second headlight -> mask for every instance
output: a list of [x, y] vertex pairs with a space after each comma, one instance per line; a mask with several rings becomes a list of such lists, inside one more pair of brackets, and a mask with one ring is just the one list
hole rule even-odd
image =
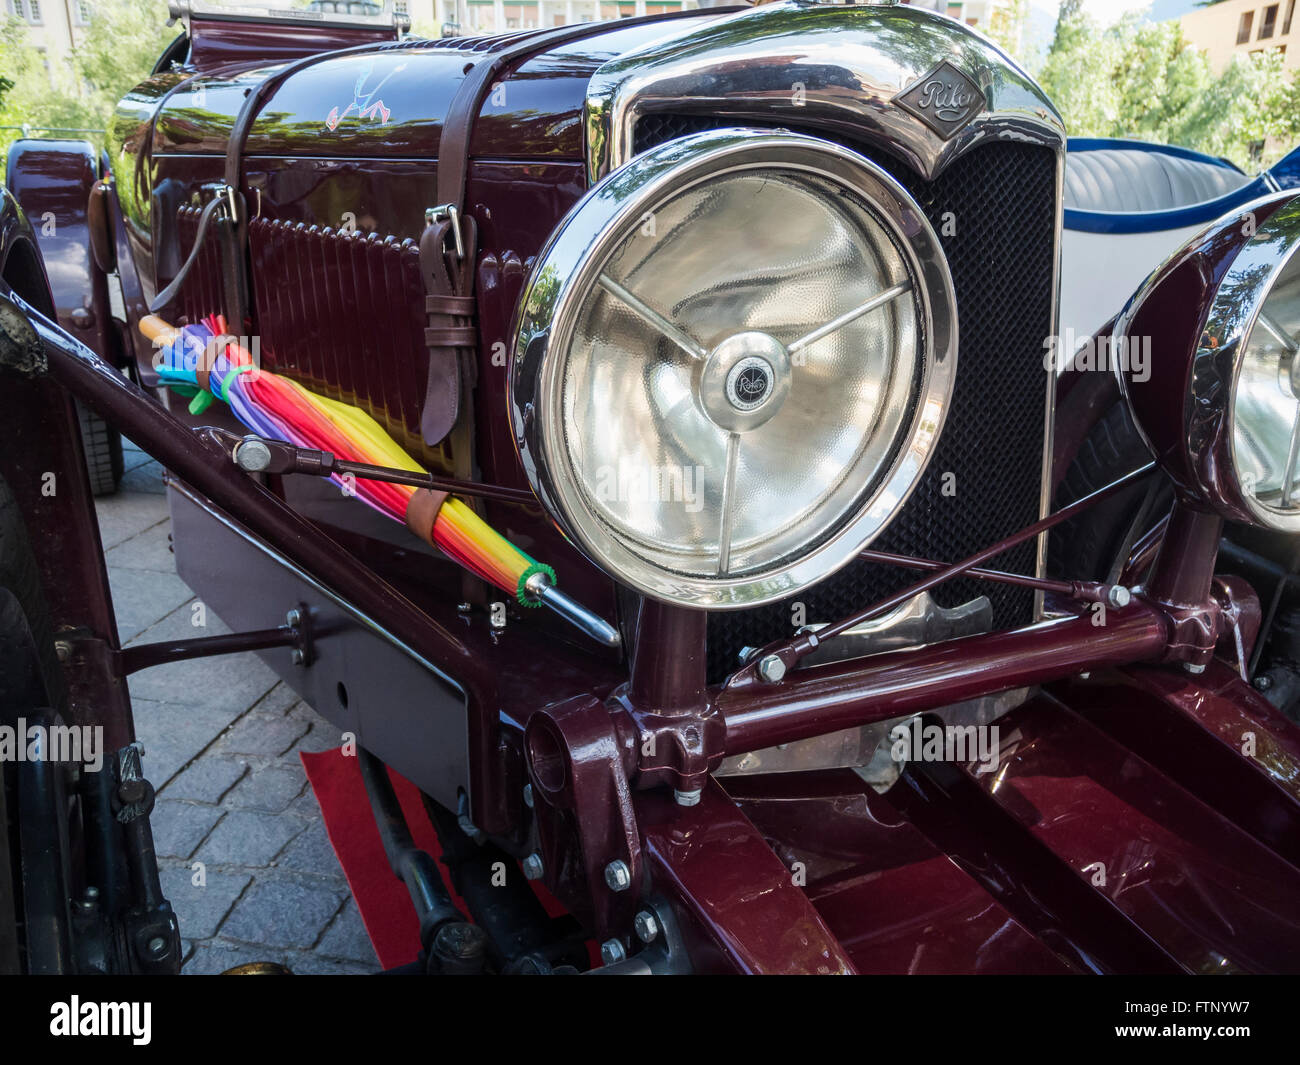
[[892, 519], [925, 467], [946, 415], [956, 362], [956, 313], [952, 282], [936, 238], [920, 209], [886, 173], [846, 148], [797, 134], [725, 130], [691, 136], [648, 151], [596, 185], [568, 215], [537, 259], [525, 294], [512, 367], [513, 416], [522, 459], [535, 490], [562, 529], [614, 577], [655, 598], [713, 608], [752, 606], [792, 594], [850, 561]]

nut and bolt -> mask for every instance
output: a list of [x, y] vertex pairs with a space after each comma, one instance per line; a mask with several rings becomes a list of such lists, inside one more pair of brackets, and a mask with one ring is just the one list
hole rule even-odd
[[1267, 691], [1272, 687], [1273, 682], [1270, 676], [1265, 674], [1254, 677], [1253, 684], [1255, 689], [1262, 692]]
[[147, 794], [147, 787], [144, 780], [137, 778], [129, 778], [122, 781], [118, 789], [118, 797], [123, 804], [130, 805], [143, 801]]
[[1189, 674], [1198, 675], [1204, 673], [1207, 665], [1190, 662], [1184, 662], [1184, 668]]
[[487, 940], [486, 935], [480, 927], [466, 922], [451, 922], [440, 927], [435, 935], [434, 944], [435, 950], [440, 956], [462, 960], [466, 960], [479, 957], [485, 952]]
[[260, 472], [268, 469], [271, 464], [272, 456], [270, 449], [264, 441], [256, 437], [247, 437], [236, 446], [234, 453], [234, 458], [237, 465], [247, 472]]
[[638, 938], [644, 943], [649, 943], [656, 939], [659, 933], [659, 926], [655, 916], [650, 910], [642, 910], [634, 916], [634, 930]]
[[147, 945], [147, 949], [150, 954], [155, 957], [160, 957], [167, 951], [167, 943], [166, 939], [160, 936], [155, 936], [148, 941]]
[[522, 861], [522, 870], [526, 879], [530, 880], [537, 880], [541, 879], [544, 873], [544, 867], [540, 854], [535, 852], [526, 856]]
[[298, 648], [294, 648], [291, 653], [291, 660], [293, 665], [303, 665], [305, 662], [305, 656], [303, 651]]
[[610, 939], [601, 944], [601, 957], [604, 964], [611, 965], [625, 960], [627, 956], [626, 951], [621, 942], [616, 939]]
[[702, 789], [683, 790], [675, 788], [673, 793], [675, 802], [680, 806], [689, 807], [697, 805], [700, 801], [702, 793]]
[[73, 653], [73, 646], [71, 642], [67, 640], [57, 640], [54, 645], [58, 661], [65, 664], [72, 660]]
[[286, 618], [287, 625], [293, 628], [299, 627], [302, 622], [302, 614], [300, 609], [295, 608], [288, 611]]
[[632, 877], [628, 865], [619, 858], [607, 864], [604, 870], [604, 880], [612, 892], [621, 892], [630, 888], [632, 884]]
[[1122, 585], [1113, 585], [1108, 588], [1106, 595], [1106, 602], [1110, 607], [1117, 608], [1121, 608], [1128, 605], [1131, 601], [1132, 597], [1130, 590], [1126, 587]]
[[779, 682], [785, 676], [786, 670], [785, 664], [777, 654], [770, 654], [763, 657], [758, 664], [758, 672], [764, 681], [771, 683]]

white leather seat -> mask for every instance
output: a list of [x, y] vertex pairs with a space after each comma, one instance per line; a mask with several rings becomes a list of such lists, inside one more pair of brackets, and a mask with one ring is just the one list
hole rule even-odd
[[1250, 182], [1252, 178], [1229, 167], [1149, 149], [1108, 148], [1067, 153], [1064, 198], [1065, 207], [1078, 210], [1106, 212], [1141, 213], [1185, 207], [1218, 198]]

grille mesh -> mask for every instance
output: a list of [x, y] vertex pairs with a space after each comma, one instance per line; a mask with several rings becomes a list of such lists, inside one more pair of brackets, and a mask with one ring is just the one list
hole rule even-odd
[[[893, 158], [849, 144], [893, 175], [918, 202], [939, 235], [953, 276], [959, 315], [959, 359], [952, 406], [936, 453], [908, 503], [872, 546], [948, 562], [964, 557], [1034, 521], [1039, 513], [1046, 383], [1042, 343], [1050, 332], [1057, 159], [1049, 148], [1014, 142], [994, 142], [968, 152], [932, 181], [925, 181]], [[792, 601], [804, 602], [808, 622], [836, 620], [918, 579], [918, 573], [859, 561], [788, 601], [747, 611], [711, 614], [708, 632], [709, 678], [719, 680], [734, 668], [742, 646], [760, 646], [792, 632]], [[1032, 618], [1033, 591], [971, 580], [956, 580], [931, 593], [944, 606], [954, 606], [984, 594], [991, 599], [998, 629], [1023, 624]], [[669, 139], [706, 129], [736, 124], [734, 120], [651, 114], [638, 123], [633, 144], [638, 152]], [[1037, 543], [1029, 542], [995, 560], [998, 568], [1033, 574]], [[955, 474], [955, 495], [944, 496], [945, 473]]]

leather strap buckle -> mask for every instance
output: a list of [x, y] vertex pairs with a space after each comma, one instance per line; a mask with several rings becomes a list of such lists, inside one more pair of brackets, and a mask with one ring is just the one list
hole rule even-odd
[[456, 257], [462, 261], [465, 257], [465, 246], [458, 206], [452, 202], [440, 206], [428, 208], [425, 213], [426, 224], [433, 224], [443, 221], [451, 221], [450, 228], [454, 238]]

